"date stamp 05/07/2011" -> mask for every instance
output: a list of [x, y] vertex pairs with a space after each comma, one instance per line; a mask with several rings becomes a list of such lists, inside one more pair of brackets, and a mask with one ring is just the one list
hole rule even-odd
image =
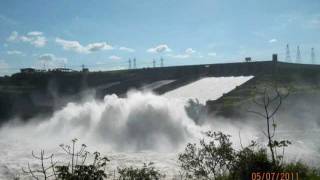
[[255, 172], [251, 173], [251, 180], [299, 180], [299, 174], [296, 172]]

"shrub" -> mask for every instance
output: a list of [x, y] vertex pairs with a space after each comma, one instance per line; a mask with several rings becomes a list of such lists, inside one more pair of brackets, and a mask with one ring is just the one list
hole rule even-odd
[[86, 165], [82, 164], [78, 165], [79, 164], [74, 165], [73, 170], [74, 171], [72, 171], [70, 166], [56, 166], [56, 175], [58, 179], [67, 180], [77, 180], [81, 179], [86, 180], [102, 180], [103, 178], [107, 178], [104, 167], [106, 166], [106, 162], [109, 161], [106, 157], [102, 157], [101, 158], [100, 153], [96, 152], [94, 154], [94, 160], [92, 164]]
[[[63, 180], [101, 180], [107, 177], [105, 170], [106, 165], [109, 160], [107, 157], [103, 156], [98, 152], [93, 153], [94, 157], [93, 162], [90, 164], [87, 163], [87, 157], [89, 153], [86, 149], [86, 145], [82, 144], [80, 149], [77, 150], [76, 143], [77, 139], [72, 139], [72, 145], [66, 145], [62, 144], [60, 146], [70, 158], [71, 160], [64, 165], [57, 165], [58, 163], [53, 161], [53, 153], [49, 156], [45, 156], [43, 149], [38, 157], [32, 151], [32, 156], [37, 159], [41, 161], [41, 166], [37, 169], [32, 169], [28, 163], [28, 170], [22, 169], [24, 173], [28, 174], [30, 176], [34, 179], [38, 180], [39, 179], [44, 179], [46, 180], [51, 178]], [[50, 165], [44, 161], [50, 160]]]
[[253, 142], [252, 144], [247, 147], [244, 148], [235, 154], [235, 162], [234, 162], [229, 174], [232, 178], [233, 179], [248, 179], [248, 177], [251, 177], [251, 173], [254, 172], [274, 172], [279, 170], [279, 167], [274, 165], [270, 159], [269, 159], [267, 154], [267, 150], [262, 148], [257, 148], [257, 145]]
[[229, 140], [229, 136], [219, 132], [217, 133], [208, 131], [205, 136], [209, 137], [208, 142], [203, 139], [200, 140], [200, 144], [188, 144], [184, 152], [180, 154], [178, 159], [181, 167], [185, 174], [186, 178], [195, 179], [205, 179], [228, 180], [246, 180], [251, 178], [251, 173], [256, 172], [280, 172], [299, 173], [299, 179], [320, 179], [320, 171], [316, 169], [311, 168], [306, 165], [299, 162], [286, 164], [274, 163], [269, 157], [266, 149], [260, 147], [254, 142], [238, 151], [232, 148], [232, 144]]
[[205, 133], [206, 137], [210, 139], [209, 143], [204, 139], [200, 139], [200, 148], [195, 144], [191, 144], [189, 143], [185, 149], [185, 152], [179, 155], [178, 159], [182, 168], [186, 173], [187, 178], [193, 178], [191, 177], [202, 178], [217, 178], [225, 175], [228, 171], [233, 165], [235, 156], [235, 152], [229, 139], [230, 135], [226, 135], [221, 132], [213, 132], [209, 131]]
[[161, 173], [154, 167], [152, 162], [148, 163], [149, 164], [144, 163], [143, 167], [139, 168], [130, 167], [126, 168], [118, 168], [118, 172], [120, 175], [120, 180], [157, 180], [164, 176], [165, 175], [161, 175]]
[[300, 162], [294, 162], [296, 163], [291, 163], [283, 165], [283, 172], [289, 172], [298, 173], [299, 177], [300, 180], [320, 180], [320, 173], [319, 169], [311, 168], [304, 164]]

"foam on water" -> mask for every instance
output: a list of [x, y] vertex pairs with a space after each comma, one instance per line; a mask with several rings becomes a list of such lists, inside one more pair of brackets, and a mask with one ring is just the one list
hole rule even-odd
[[[108, 95], [102, 100], [91, 99], [83, 103], [70, 103], [60, 110], [55, 112], [53, 116], [47, 119], [34, 120], [26, 124], [13, 123], [14, 121], [4, 126], [0, 130], [0, 179], [12, 179], [13, 176], [21, 171], [21, 167], [26, 167], [28, 161], [33, 166], [38, 163], [32, 158], [31, 153], [32, 149], [38, 152], [44, 148], [48, 154], [52, 153], [56, 154], [57, 159], [63, 159], [62, 151], [58, 147], [60, 143], [70, 144], [71, 139], [78, 138], [80, 143], [84, 143], [88, 145], [90, 151], [98, 151], [110, 158], [111, 162], [108, 166], [112, 172], [118, 166], [142, 165], [142, 163], [153, 161], [158, 169], [166, 173], [168, 178], [178, 174], [177, 155], [185, 147], [186, 143], [196, 141], [202, 136], [200, 132], [210, 129], [216, 131], [221, 131], [232, 135], [232, 141], [239, 146], [238, 134], [241, 129], [242, 144], [247, 145], [246, 140], [258, 139], [257, 134], [261, 134], [261, 130], [249, 125], [254, 123], [253, 121], [245, 123], [222, 119], [210, 119], [205, 121], [208, 122], [201, 126], [196, 125], [193, 120], [188, 117], [185, 110], [186, 101], [185, 97], [198, 98], [203, 102], [205, 97], [209, 99], [215, 99], [253, 77], [233, 77], [231, 78], [206, 78], [192, 84], [192, 86], [185, 86], [170, 94], [170, 92], [163, 96], [155, 95], [149, 92], [129, 92], [126, 98], [120, 98], [115, 95]], [[210, 91], [204, 91], [207, 87]], [[305, 142], [302, 138], [301, 143]]]
[[[141, 151], [149, 159], [147, 154], [153, 154], [157, 152], [161, 154], [168, 152], [176, 152], [188, 142], [192, 139], [200, 136], [201, 128], [197, 126], [186, 114], [183, 103], [150, 93], [134, 92], [129, 92], [126, 98], [120, 98], [115, 95], [108, 95], [101, 101], [93, 99], [82, 104], [70, 103], [60, 111], [55, 112], [52, 117], [39, 123], [31, 122], [25, 125], [5, 125], [0, 131], [0, 144], [2, 148], [0, 155], [0, 163], [3, 169], [15, 169], [22, 164], [26, 164], [27, 159], [30, 157], [31, 150], [45, 149], [49, 152], [57, 151], [57, 148], [60, 143], [68, 143], [72, 139], [76, 137], [93, 149], [117, 156], [114, 152], [121, 153], [131, 153], [141, 157]], [[128, 154], [122, 157], [132, 157], [132, 155]]]

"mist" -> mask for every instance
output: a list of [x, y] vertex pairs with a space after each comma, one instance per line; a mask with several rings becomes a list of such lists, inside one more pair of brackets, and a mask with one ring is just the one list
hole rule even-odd
[[[62, 143], [68, 144], [74, 138], [78, 138], [80, 142], [88, 145], [90, 150], [97, 150], [110, 157], [113, 161], [110, 165], [111, 169], [124, 164], [140, 164], [146, 161], [154, 161], [159, 168], [170, 176], [178, 173], [177, 154], [182, 151], [187, 143], [196, 142], [203, 137], [202, 132], [209, 130], [218, 131], [231, 135], [231, 140], [235, 148], [239, 149], [249, 144], [252, 139], [267, 148], [266, 139], [262, 133], [266, 127], [265, 120], [248, 113], [246, 118], [232, 119], [214, 116], [203, 116], [200, 125], [187, 115], [185, 108], [187, 103], [178, 98], [172, 98], [156, 95], [150, 92], [130, 91], [124, 99], [114, 95], [106, 95], [103, 100], [94, 99], [91, 95], [87, 97], [85, 102], [69, 103], [60, 110], [57, 110], [50, 118], [40, 120], [35, 118], [26, 124], [13, 120], [0, 128], [0, 144], [3, 149], [0, 155], [0, 172], [4, 178], [16, 173], [29, 162], [35, 164], [30, 155], [32, 150], [44, 149], [49, 153], [56, 153], [61, 154], [61, 150], [57, 147]], [[287, 139], [292, 141], [292, 145], [285, 149], [286, 154], [285, 161], [303, 161], [314, 166], [320, 163], [319, 150], [319, 116], [317, 112], [317, 101], [320, 97], [313, 94], [307, 97], [295, 95], [286, 100], [276, 117], [276, 122], [278, 126], [275, 139]]]

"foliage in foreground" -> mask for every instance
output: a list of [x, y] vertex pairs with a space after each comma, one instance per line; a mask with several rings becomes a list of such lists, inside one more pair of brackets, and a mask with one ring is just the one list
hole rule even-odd
[[130, 167], [128, 168], [118, 168], [118, 172], [120, 175], [119, 179], [122, 180], [158, 180], [162, 177], [164, 177], [164, 175], [161, 175], [158, 170], [155, 169], [155, 167], [153, 167], [153, 163], [149, 163], [149, 164], [144, 163], [143, 167], [139, 168]]
[[[94, 152], [93, 155], [94, 157], [92, 163], [87, 163], [87, 158], [90, 153], [86, 149], [86, 145], [82, 144], [78, 151], [76, 145], [77, 139], [73, 139], [71, 145], [67, 145], [61, 144], [60, 146], [65, 153], [69, 157], [65, 159], [70, 159], [69, 162], [58, 165], [58, 162], [54, 162], [53, 157], [55, 156], [52, 154], [47, 157], [44, 155], [44, 151], [43, 149], [38, 157], [32, 152], [33, 158], [40, 160], [41, 167], [39, 168], [32, 169], [29, 163], [27, 170], [23, 169], [22, 170], [24, 173], [30, 176], [34, 179], [45, 179], [45, 180], [49, 179], [72, 180], [77, 180], [81, 179], [90, 180], [101, 180], [107, 177], [105, 170], [106, 165], [109, 160], [107, 157], [102, 157], [99, 152]], [[46, 161], [50, 160], [50, 162]]]
[[[35, 155], [32, 151], [32, 156], [36, 159], [40, 161], [40, 167], [36, 168], [31, 168], [29, 162], [27, 169], [21, 169], [25, 174], [33, 179], [38, 180], [42, 179], [47, 180], [47, 179], [64, 180], [101, 180], [110, 178], [115, 179], [117, 178], [115, 176], [111, 177], [107, 176], [106, 171], [107, 162], [111, 161], [105, 156], [101, 156], [100, 152], [93, 152], [93, 161], [90, 163], [88, 163], [88, 155], [90, 154], [86, 149], [86, 145], [82, 144], [80, 148], [76, 148], [76, 143], [77, 139], [73, 139], [71, 145], [67, 145], [61, 144], [60, 146], [67, 156], [69, 160], [68, 162], [62, 162], [62, 164], [59, 164], [53, 160], [54, 155], [52, 154], [49, 156], [45, 156], [44, 150], [42, 150], [39, 156]], [[155, 180], [159, 179], [164, 176], [154, 167], [152, 162], [147, 164], [140, 168], [128, 167], [130, 168], [118, 168], [119, 179], [124, 180]]]
[[184, 152], [180, 154], [178, 160], [182, 169], [185, 173], [186, 179], [207, 179], [230, 180], [242, 180], [251, 179], [251, 173], [261, 172], [293, 172], [299, 174], [299, 179], [320, 179], [320, 174], [319, 170], [311, 168], [301, 162], [285, 164], [281, 160], [282, 156], [276, 159], [276, 164], [268, 157], [267, 150], [258, 146], [254, 141], [249, 146], [245, 147], [238, 151], [233, 148], [229, 138], [231, 137], [220, 132], [213, 132], [209, 131], [205, 133], [207, 139], [201, 139], [199, 145], [189, 143], [186, 147]]

